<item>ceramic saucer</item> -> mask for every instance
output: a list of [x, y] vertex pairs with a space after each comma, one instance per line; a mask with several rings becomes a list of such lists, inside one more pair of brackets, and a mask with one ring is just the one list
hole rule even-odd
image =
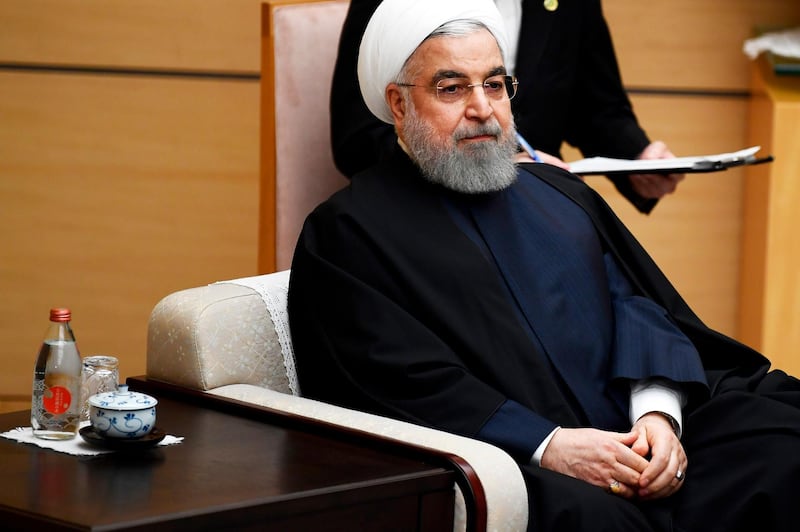
[[92, 445], [108, 449], [119, 450], [131, 450], [147, 448], [155, 446], [165, 438], [166, 434], [156, 427], [149, 433], [139, 438], [114, 438], [104, 436], [100, 433], [91, 425], [87, 425], [79, 430], [81, 437], [88, 443]]

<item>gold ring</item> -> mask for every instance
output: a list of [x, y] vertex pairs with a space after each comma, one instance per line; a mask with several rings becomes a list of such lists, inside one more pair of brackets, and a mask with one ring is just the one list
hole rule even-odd
[[684, 474], [679, 468], [676, 473], [675, 477], [679, 482], [683, 480], [685, 475]]
[[619, 494], [621, 491], [621, 489], [619, 481], [615, 480], [610, 483], [609, 487], [609, 491], [613, 494]]

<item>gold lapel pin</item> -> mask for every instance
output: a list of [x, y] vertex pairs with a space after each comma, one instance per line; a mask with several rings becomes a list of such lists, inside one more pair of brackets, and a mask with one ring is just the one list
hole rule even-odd
[[544, 0], [543, 4], [546, 10], [551, 11], [551, 12], [557, 10], [558, 6], [558, 0]]

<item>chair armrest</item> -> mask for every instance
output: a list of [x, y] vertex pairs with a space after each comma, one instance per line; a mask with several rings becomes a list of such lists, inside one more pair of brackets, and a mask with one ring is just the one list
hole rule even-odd
[[287, 393], [291, 392], [276, 331], [263, 300], [258, 293], [250, 288], [230, 283], [219, 283], [175, 292], [162, 299], [152, 311], [148, 325], [147, 352], [147, 376], [193, 389], [206, 390], [230, 384], [250, 384]]
[[[408, 444], [457, 457], [471, 468], [480, 483], [485, 501], [487, 531], [523, 531], [527, 529], [528, 513], [527, 489], [519, 467], [509, 455], [497, 447], [481, 441], [401, 421], [341, 407], [310, 399], [286, 394], [246, 384], [234, 384], [208, 390], [210, 394], [266, 407], [300, 417], [397, 442]], [[464, 530], [466, 526], [466, 513], [463, 495], [458, 489], [454, 530]]]

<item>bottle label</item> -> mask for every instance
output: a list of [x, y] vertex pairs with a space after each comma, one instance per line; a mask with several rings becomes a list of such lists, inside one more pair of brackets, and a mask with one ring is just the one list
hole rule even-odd
[[54, 414], [62, 414], [68, 410], [72, 400], [72, 395], [67, 387], [60, 386], [49, 387], [42, 399], [43, 407], [47, 412]]

